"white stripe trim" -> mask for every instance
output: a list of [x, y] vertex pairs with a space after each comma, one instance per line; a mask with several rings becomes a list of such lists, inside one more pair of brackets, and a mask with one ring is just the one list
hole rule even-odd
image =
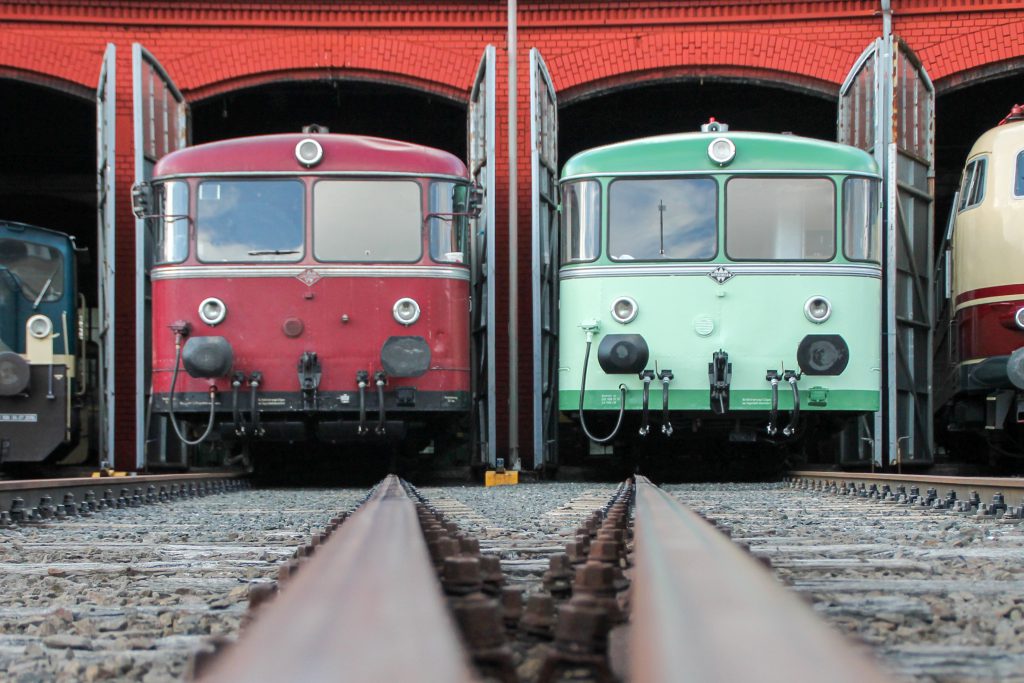
[[312, 270], [322, 278], [354, 277], [371, 278], [395, 277], [461, 280], [470, 281], [469, 269], [420, 266], [297, 266], [239, 265], [226, 265], [156, 267], [151, 273], [152, 280], [200, 279], [209, 278], [274, 278], [297, 277], [308, 270]]
[[559, 273], [560, 280], [591, 278], [616, 277], [687, 276], [707, 276], [718, 268], [723, 267], [735, 276], [744, 275], [803, 275], [881, 277], [881, 270], [879, 266], [842, 264], [804, 264], [790, 263], [770, 264], [760, 263], [754, 264], [724, 263], [680, 264], [663, 264], [625, 265], [564, 268]]

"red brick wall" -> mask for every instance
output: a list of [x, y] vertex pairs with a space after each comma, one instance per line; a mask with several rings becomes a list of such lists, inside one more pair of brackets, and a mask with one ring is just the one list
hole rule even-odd
[[[134, 273], [134, 229], [129, 194], [134, 167], [132, 144], [131, 43], [140, 41], [164, 66], [186, 96], [193, 99], [276, 79], [332, 76], [371, 78], [465, 100], [485, 44], [498, 46], [497, 105], [497, 253], [507, 255], [508, 205], [506, 3], [498, 1], [314, 2], [130, 2], [126, 0], [57, 0], [31, 3], [0, 1], [0, 77], [24, 78], [81, 93], [94, 89], [105, 44], [113, 41], [118, 47], [117, 164], [118, 274]], [[834, 93], [862, 49], [882, 31], [879, 3], [851, 0], [798, 2], [735, 0], [556, 2], [520, 0], [518, 18], [518, 186], [519, 284], [520, 444], [527, 464], [531, 456], [530, 244], [528, 55], [530, 47], [540, 47], [562, 101], [635, 82], [688, 74], [745, 76]], [[894, 31], [918, 52], [937, 86], [961, 81], [984, 67], [1024, 57], [1024, 2], [1012, 0], [949, 3], [938, 0], [893, 0]], [[122, 468], [134, 462], [134, 280], [130, 275], [118, 281], [117, 462]], [[507, 450], [507, 258], [498, 257], [498, 371], [499, 455]]]

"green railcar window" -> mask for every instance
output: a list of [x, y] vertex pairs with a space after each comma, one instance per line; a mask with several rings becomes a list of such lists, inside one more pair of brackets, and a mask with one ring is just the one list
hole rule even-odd
[[843, 235], [844, 255], [848, 260], [880, 263], [879, 198], [879, 182], [873, 179], [863, 178], [846, 178], [843, 187]]
[[835, 254], [835, 186], [829, 178], [792, 177], [734, 177], [728, 181], [726, 188], [726, 252], [729, 258], [739, 260], [795, 260], [824, 261], [831, 260]]
[[290, 180], [219, 180], [202, 182], [198, 188], [196, 237], [198, 258], [205, 262], [293, 262], [301, 259], [304, 251], [304, 209], [305, 193], [303, 182]]
[[430, 252], [433, 260], [448, 263], [468, 263], [467, 216], [466, 217], [468, 189], [467, 185], [444, 181], [435, 181], [430, 184], [428, 192], [428, 221], [430, 240]]
[[588, 180], [566, 184], [563, 188], [561, 223], [561, 264], [592, 261], [598, 257], [601, 222], [601, 189], [598, 181]]
[[169, 181], [155, 186], [156, 216], [151, 219], [150, 227], [154, 230], [154, 259], [157, 264], [177, 263], [185, 260], [188, 254], [189, 210], [189, 188], [185, 181]]
[[313, 194], [313, 242], [316, 259], [323, 261], [362, 262], [415, 262], [420, 260], [423, 251], [422, 238], [423, 216], [420, 185], [414, 180], [323, 180], [316, 183]]
[[699, 261], [713, 259], [717, 252], [717, 186], [713, 178], [620, 179], [612, 182], [609, 191], [609, 256], [616, 261], [644, 260], [682, 260]]

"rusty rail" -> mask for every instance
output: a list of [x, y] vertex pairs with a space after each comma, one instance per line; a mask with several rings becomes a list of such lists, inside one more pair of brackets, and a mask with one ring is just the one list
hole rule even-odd
[[433, 681], [444, 683], [475, 680], [454, 622], [447, 609], [418, 520], [414, 504], [393, 474], [380, 483], [371, 498], [336, 529], [301, 569], [283, 587], [281, 595], [259, 608], [259, 613], [237, 642], [215, 659], [200, 680], [206, 683], [219, 682], [343, 681]]
[[891, 681], [872, 663], [870, 654], [847, 643], [797, 597], [784, 589], [765, 567], [705, 521], [642, 476], [636, 477], [634, 532], [635, 536], [630, 656], [632, 681], [778, 681], [782, 683], [816, 680], [864, 683]]
[[13, 480], [0, 482], [0, 526], [18, 522], [35, 521], [100, 511], [109, 507], [137, 507], [142, 505], [241, 489], [249, 484], [243, 473], [228, 472], [224, 473], [182, 474]]

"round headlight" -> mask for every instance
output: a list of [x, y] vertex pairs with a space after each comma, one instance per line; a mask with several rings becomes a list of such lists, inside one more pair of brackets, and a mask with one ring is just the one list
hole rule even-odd
[[417, 321], [420, 315], [420, 308], [417, 302], [410, 298], [401, 298], [393, 305], [393, 315], [396, 321], [407, 326], [412, 324]]
[[624, 296], [616, 299], [613, 303], [611, 309], [611, 314], [616, 321], [622, 324], [628, 323], [635, 319], [638, 313], [638, 306], [636, 302], [633, 298]]
[[202, 301], [198, 310], [199, 315], [202, 321], [210, 326], [214, 326], [222, 322], [226, 316], [226, 306], [221, 300], [211, 297]]
[[805, 315], [811, 322], [819, 324], [824, 322], [830, 317], [832, 310], [831, 304], [828, 299], [822, 296], [813, 296], [806, 301], [804, 308]]
[[44, 315], [39, 314], [30, 317], [27, 323], [29, 333], [36, 339], [45, 339], [52, 333], [53, 329], [52, 321]]
[[713, 140], [709, 145], [708, 150], [708, 154], [711, 160], [720, 165], [725, 165], [732, 161], [736, 152], [734, 143], [727, 138], [721, 137]]
[[1016, 311], [1014, 318], [1014, 321], [1018, 328], [1024, 329], [1024, 308], [1021, 308]]
[[319, 142], [311, 138], [307, 138], [300, 141], [295, 148], [295, 155], [297, 160], [303, 165], [307, 167], [311, 167], [319, 163], [323, 157], [323, 149]]

